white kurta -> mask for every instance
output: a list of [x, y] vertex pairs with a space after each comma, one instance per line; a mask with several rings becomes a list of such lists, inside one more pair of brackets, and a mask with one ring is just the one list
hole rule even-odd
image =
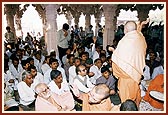
[[95, 86], [90, 82], [90, 78], [88, 76], [83, 77], [80, 75], [77, 76], [83, 81], [84, 81], [85, 77], [87, 77], [87, 82], [86, 80], [87, 87], [82, 84], [78, 79], [74, 79], [74, 85], [76, 85], [81, 92], [87, 93], [92, 90], [92, 88]]
[[61, 88], [59, 89], [55, 82], [52, 80], [48, 85], [48, 86], [52, 92], [53, 92], [59, 95], [63, 94], [65, 92], [70, 91], [68, 84], [69, 83], [63, 82], [61, 84]]
[[27, 85], [24, 81], [20, 81], [22, 82], [18, 83], [17, 88], [18, 88], [18, 92], [20, 97], [20, 104], [27, 105], [31, 104], [35, 99], [35, 93], [32, 88]]
[[94, 76], [91, 77], [90, 80], [93, 84], [96, 84], [96, 81], [102, 74], [100, 70], [97, 66], [93, 65], [94, 66], [91, 66], [89, 71], [94, 73]]

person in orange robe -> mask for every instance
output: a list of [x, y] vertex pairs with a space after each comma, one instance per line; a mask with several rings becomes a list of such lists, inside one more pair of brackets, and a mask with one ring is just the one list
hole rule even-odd
[[105, 85], [107, 84], [97, 84], [99, 85], [95, 85], [91, 91], [87, 93], [79, 93], [79, 91], [77, 87], [78, 86], [72, 85], [71, 89], [76, 97], [78, 97], [78, 99], [81, 99], [83, 101], [82, 106], [82, 111], [111, 111], [112, 107], [112, 104], [110, 98], [109, 99], [110, 89]]
[[119, 95], [121, 99], [121, 102], [123, 102], [127, 100], [128, 99], [130, 99], [136, 102], [136, 103], [138, 107], [141, 100], [140, 89], [139, 85], [141, 78], [141, 77], [143, 74], [143, 70], [145, 66], [145, 61], [146, 49], [147, 47], [145, 39], [143, 35], [137, 27], [137, 24], [133, 21], [127, 21], [124, 27], [124, 31], [125, 35], [119, 42], [116, 49], [113, 51], [112, 60], [113, 61], [112, 64], [113, 74], [117, 79], [118, 77], [118, 83]]
[[163, 111], [164, 107], [164, 103], [155, 99], [151, 97], [149, 93], [151, 92], [149, 91], [157, 91], [163, 93], [164, 93], [164, 75], [162, 74], [160, 74], [156, 76], [150, 83], [147, 90], [146, 94], [143, 99], [147, 102], [149, 102], [151, 106], [155, 107], [153, 108], [162, 109]]

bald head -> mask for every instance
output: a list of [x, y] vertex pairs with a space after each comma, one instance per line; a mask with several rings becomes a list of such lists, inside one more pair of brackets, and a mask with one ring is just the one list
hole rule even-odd
[[133, 31], [137, 29], [137, 24], [133, 21], [127, 21], [124, 27], [124, 32], [125, 34], [129, 32]]
[[35, 90], [36, 93], [38, 94], [42, 92], [43, 90], [44, 89], [48, 86], [44, 83], [38, 83], [40, 84], [36, 85]]
[[109, 96], [110, 89], [108, 88], [106, 84], [99, 84], [94, 87], [96, 95], [97, 94], [103, 95], [103, 98], [105, 98]]

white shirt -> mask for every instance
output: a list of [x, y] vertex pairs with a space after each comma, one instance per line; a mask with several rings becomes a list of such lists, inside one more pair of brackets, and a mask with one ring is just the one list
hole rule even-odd
[[64, 65], [67, 61], [67, 55], [65, 55], [62, 57], [62, 61]]
[[144, 79], [142, 80], [150, 80], [150, 70], [149, 66], [145, 65], [145, 71], [143, 73]]
[[60, 66], [58, 66], [57, 69], [58, 70], [61, 72], [62, 76], [64, 81], [67, 82], [67, 78], [65, 72], [65, 70]]
[[6, 73], [4, 71], [4, 82], [7, 82], [11, 79], [15, 79], [15, 78], [9, 70], [7, 70]]
[[62, 65], [62, 63], [57, 54], [56, 57], [57, 61], [58, 59], [59, 67], [63, 66]]
[[[11, 89], [17, 90], [18, 79], [17, 81], [15, 78], [9, 70], [5, 73], [4, 74], [4, 82], [5, 82], [8, 87], [9, 85], [10, 90]], [[9, 83], [9, 80], [12, 79], [14, 80], [14, 83]]]
[[16, 69], [12, 63], [9, 67], [9, 70], [15, 78], [19, 78], [20, 74], [23, 70], [22, 66], [20, 65], [22, 64], [18, 64], [18, 68]]
[[51, 68], [47, 70], [44, 75], [44, 83], [49, 84], [51, 81], [50, 72], [53, 70]]
[[163, 66], [157, 66], [159, 67], [155, 67], [152, 74], [152, 79], [154, 79], [157, 75], [162, 74], [164, 74], [164, 71]]
[[52, 92], [53, 92], [59, 95], [63, 94], [65, 92], [70, 91], [69, 87], [67, 82], [64, 82], [64, 79], [63, 82], [61, 84], [61, 88], [59, 89], [55, 82], [52, 80], [48, 85], [48, 86]]
[[51, 68], [50, 67], [46, 62], [45, 64], [43, 64], [41, 68], [42, 70], [43, 76], [47, 70]]
[[6, 54], [8, 55], [9, 59], [12, 54], [12, 52], [8, 50], [7, 49]]
[[96, 84], [96, 81], [102, 74], [100, 70], [97, 66], [93, 65], [94, 66], [91, 66], [89, 71], [94, 73], [94, 76], [91, 77], [90, 80], [93, 84]]
[[32, 88], [27, 85], [24, 81], [20, 81], [22, 82], [18, 83], [17, 88], [18, 88], [18, 92], [20, 97], [20, 104], [27, 105], [31, 104], [35, 99], [34, 94], [35, 96], [35, 93]]
[[[51, 67], [46, 73], [45, 71], [44, 78], [44, 83], [49, 84], [51, 82], [51, 78], [50, 74], [52, 70]], [[66, 78], [65, 71], [62, 67], [58, 67], [57, 70], [59, 70], [61, 72], [64, 82], [67, 82]]]
[[29, 56], [23, 55], [22, 60], [27, 60], [25, 59], [29, 58]]
[[87, 87], [82, 84], [78, 79], [74, 79], [74, 83], [72, 84], [76, 85], [81, 92], [87, 93], [91, 90], [93, 90], [91, 89], [95, 86], [90, 82], [89, 78], [90, 79], [87, 75], [84, 77], [83, 77], [80, 75], [77, 76], [83, 81], [84, 81], [84, 78], [87, 77], [87, 82], [86, 80], [87, 84]]
[[37, 60], [34, 55], [33, 57], [34, 61], [34, 65], [37, 67], [37, 71], [41, 73], [42, 73], [41, 67], [45, 59], [45, 58], [42, 54], [41, 56], [41, 61]]
[[4, 90], [4, 105], [9, 106], [7, 107], [18, 106], [18, 102], [15, 101], [13, 93], [14, 91], [14, 90], [10, 88], [12, 87], [8, 87], [7, 83], [6, 86]]
[[73, 84], [74, 78], [78, 75], [76, 73], [76, 69], [75, 65], [74, 65], [70, 67], [68, 71], [69, 71], [69, 84]]
[[86, 46], [85, 49], [85, 51], [89, 53], [89, 58], [92, 58], [92, 52], [91, 47], [89, 50]]
[[34, 79], [32, 85], [31, 83], [31, 88], [32, 88], [34, 92], [35, 90], [36, 85], [40, 83], [44, 83], [44, 76], [39, 72], [37, 72], [37, 74]]
[[98, 57], [99, 59], [99, 54], [96, 50], [95, 48], [95, 44], [93, 44], [92, 49], [92, 57], [93, 55], [92, 59], [93, 57], [93, 63]]
[[57, 43], [59, 47], [64, 48], [68, 48], [69, 44], [68, 46], [68, 42], [71, 38], [70, 33], [68, 30], [68, 34], [65, 38], [64, 33], [63, 29], [62, 29], [58, 31], [57, 34]]

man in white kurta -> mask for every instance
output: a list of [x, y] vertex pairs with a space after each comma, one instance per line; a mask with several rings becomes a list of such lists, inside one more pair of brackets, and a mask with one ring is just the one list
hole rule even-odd
[[[33, 104], [35, 101], [35, 93], [31, 87], [32, 82], [33, 84], [33, 79], [31, 74], [29, 72], [25, 71], [26, 72], [23, 72], [22, 76], [22, 80], [24, 80], [17, 84], [19, 85], [17, 85], [19, 96], [20, 96], [20, 100], [19, 101], [22, 106], [23, 110], [33, 110]], [[30, 106], [31, 104], [31, 108]]]
[[90, 82], [90, 78], [88, 77], [86, 67], [84, 65], [80, 65], [78, 66], [77, 67], [77, 75], [74, 79], [73, 85], [76, 85], [78, 87], [79, 91], [83, 93], [87, 93], [91, 90], [93, 90], [91, 89], [95, 86]]
[[102, 64], [102, 62], [100, 58], [99, 58], [97, 59], [96, 59], [93, 66], [91, 66], [89, 72], [93, 72], [94, 74], [95, 75], [91, 77], [90, 80], [93, 84], [96, 84], [96, 80], [101, 76], [102, 76], [101, 70]]

